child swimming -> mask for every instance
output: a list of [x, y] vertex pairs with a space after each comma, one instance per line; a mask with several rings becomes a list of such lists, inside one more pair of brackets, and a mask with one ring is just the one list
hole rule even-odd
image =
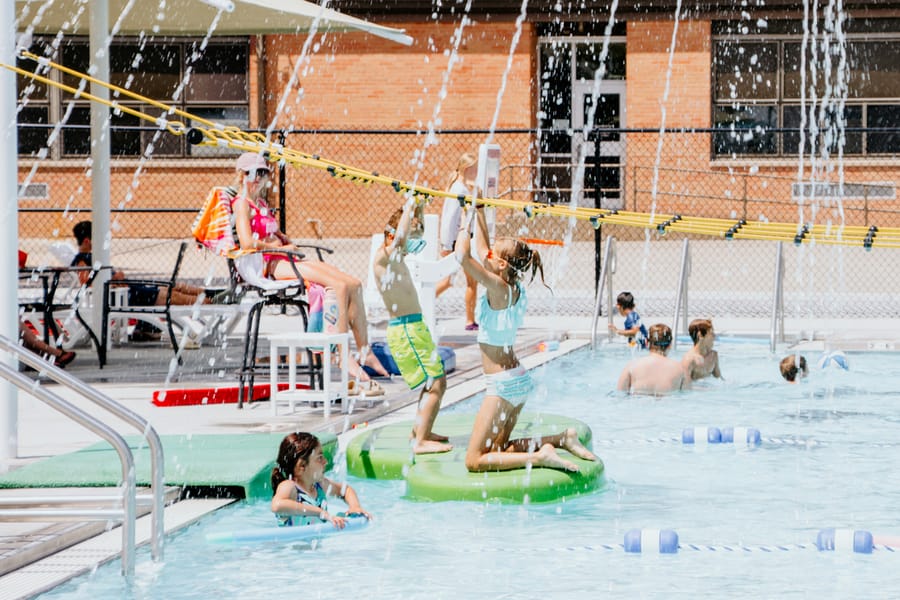
[[275, 466], [271, 475], [273, 494], [271, 508], [281, 526], [306, 525], [317, 521], [330, 522], [338, 529], [346, 527], [346, 517], [328, 513], [327, 496], [342, 498], [347, 505], [347, 514], [361, 514], [371, 519], [370, 514], [362, 508], [355, 490], [347, 484], [339, 484], [324, 477], [327, 461], [322, 451], [321, 443], [314, 435], [304, 432], [288, 434], [281, 443]]

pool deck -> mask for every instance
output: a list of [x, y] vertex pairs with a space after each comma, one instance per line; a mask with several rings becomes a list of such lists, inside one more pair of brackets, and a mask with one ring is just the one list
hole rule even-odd
[[[155, 390], [236, 385], [234, 372], [240, 359], [239, 340], [235, 339], [225, 348], [203, 348], [184, 351], [184, 365], [176, 367], [168, 344], [133, 344], [112, 349], [107, 367], [99, 370], [94, 352], [87, 348], [78, 348], [78, 358], [67, 371], [148, 419], [164, 439], [202, 439], [208, 436], [248, 436], [272, 446], [269, 451], [256, 453], [257, 469], [265, 469], [276, 453], [277, 439], [286, 432], [301, 430], [338, 434], [342, 445], [363, 427], [413, 418], [418, 393], [410, 391], [400, 377], [379, 381], [386, 392], [371, 403], [358, 399], [346, 415], [337, 406], [326, 419], [321, 408], [300, 405], [290, 415], [281, 407], [277, 416], [271, 414], [269, 401], [253, 402], [239, 411], [235, 404], [159, 407], [150, 402]], [[118, 528], [107, 532], [104, 523], [68, 523], [0, 522], [0, 599], [32, 597], [114, 558], [120, 549], [121, 537]], [[20, 467], [52, 463], [50, 456], [65, 464], [64, 456], [98, 443], [94, 435], [21, 391], [19, 395], [19, 457], [2, 466], [13, 471], [6, 477], [12, 480]], [[788, 320], [785, 325], [787, 343], [778, 345], [779, 352], [796, 347], [812, 355], [826, 349], [900, 351], [900, 322], [876, 320]], [[526, 367], [532, 368], [589, 343], [591, 321], [585, 317], [529, 317], [519, 335], [517, 349]], [[443, 404], [447, 407], [482, 391], [480, 356], [474, 333], [464, 331], [462, 319], [440, 320], [441, 344], [455, 348], [458, 368], [448, 376], [448, 389]], [[188, 499], [168, 505], [165, 518], [167, 531], [174, 531], [231, 502], [227, 499]], [[715, 323], [719, 336], [750, 336], [767, 339], [771, 324], [765, 320], [716, 318]], [[41, 488], [40, 495], [66, 495], [90, 493], [91, 487]], [[260, 337], [284, 327], [279, 317], [265, 316]], [[138, 520], [138, 544], [149, 542], [149, 515]], [[558, 352], [537, 351], [538, 342], [549, 339], [564, 339]], [[166, 475], [167, 483], [190, 485], [189, 477], [170, 468]], [[0, 489], [0, 498], [9, 499], [29, 492], [21, 489]], [[59, 386], [52, 385], [65, 398], [82, 407], [89, 406]], [[671, 321], [669, 317], [643, 316], [645, 324]], [[604, 317], [599, 326], [601, 343], [606, 341]], [[124, 424], [117, 429], [127, 436], [135, 434]], [[171, 490], [171, 499], [177, 499], [178, 489]], [[687, 345], [679, 345], [677, 352], [683, 352]], [[268, 383], [267, 375], [256, 382]]]

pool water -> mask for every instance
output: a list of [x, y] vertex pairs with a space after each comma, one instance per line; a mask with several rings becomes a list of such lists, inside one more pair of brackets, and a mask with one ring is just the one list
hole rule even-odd
[[[781, 381], [777, 360], [763, 344], [717, 343], [724, 380], [703, 383], [700, 389], [659, 399], [623, 396], [614, 392], [617, 377], [632, 351], [619, 344], [567, 355], [534, 371], [540, 388], [526, 410], [568, 415], [586, 421], [594, 432], [594, 450], [605, 461], [608, 483], [603, 491], [564, 502], [518, 506], [459, 502], [425, 503], [405, 500], [403, 482], [349, 479], [376, 520], [368, 528], [307, 543], [212, 545], [205, 541], [205, 533], [273, 525], [267, 502], [245, 503], [223, 510], [168, 540], [165, 563], [153, 565], [146, 550], [140, 553], [134, 583], [126, 585], [115, 562], [45, 595], [54, 598], [212, 598], [290, 596], [300, 598], [517, 598], [521, 597], [594, 598], [603, 595], [647, 597], [691, 595], [712, 596], [741, 593], [762, 597], [893, 597], [900, 583], [900, 554], [879, 547], [870, 555], [819, 552], [813, 547], [818, 530], [829, 527], [861, 529], [880, 535], [900, 536], [900, 480], [894, 472], [900, 453], [900, 395], [893, 354], [849, 353], [850, 371], [819, 371], [810, 352], [811, 378], [793, 386]], [[697, 426], [747, 426], [759, 429], [764, 442], [757, 447], [726, 445], [692, 446], [680, 443], [682, 429]], [[627, 554], [621, 546], [626, 531], [639, 528], [674, 529], [683, 548], [675, 555]], [[450, 410], [474, 412], [480, 399], [474, 398]]]

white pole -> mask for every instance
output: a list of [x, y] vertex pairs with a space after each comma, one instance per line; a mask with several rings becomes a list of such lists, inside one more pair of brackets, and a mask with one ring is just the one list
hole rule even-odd
[[[110, 265], [110, 139], [109, 123], [110, 115], [108, 107], [98, 102], [92, 102], [90, 115], [91, 127], [91, 154], [92, 224], [93, 260], [95, 264]], [[108, 0], [92, 0], [90, 4], [90, 49], [92, 72], [93, 77], [104, 82], [109, 82], [109, 17]], [[109, 277], [109, 270], [101, 270], [94, 282], [93, 323], [96, 331], [102, 331], [102, 309], [104, 300], [101, 296], [103, 284]], [[91, 83], [91, 94], [105, 100], [109, 100], [109, 90], [99, 85]]]
[[[17, 138], [16, 105], [17, 98], [15, 74], [7, 69], [0, 69], [0, 183], [0, 196], [3, 208], [0, 222], [6, 223], [2, 238], [7, 250], [0, 250], [0, 280], [8, 283], [0, 287], [0, 333], [13, 341], [18, 338], [18, 318], [17, 285], [10, 285], [14, 281], [18, 282], [17, 252], [18, 248], [18, 211]], [[17, 408], [18, 396], [17, 387], [4, 379], [0, 384], [0, 472], [8, 470], [10, 459], [17, 457]], [[0, 61], [11, 65], [15, 64], [15, 0], [0, 0], [0, 24], [5, 23], [0, 30]], [[5, 355], [0, 359], [15, 367], [16, 362], [10, 355]]]

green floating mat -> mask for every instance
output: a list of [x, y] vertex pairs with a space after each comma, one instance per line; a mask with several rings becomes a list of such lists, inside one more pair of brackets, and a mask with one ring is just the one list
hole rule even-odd
[[[409, 439], [413, 422], [399, 423], [368, 431], [354, 438], [348, 446], [346, 455], [349, 474], [376, 479], [407, 479], [407, 497], [418, 500], [437, 501], [453, 500], [515, 502], [550, 502], [591, 492], [604, 484], [604, 466], [602, 461], [588, 461], [577, 458], [562, 450], [558, 454], [580, 466], [580, 473], [568, 473], [560, 470], [545, 468], [519, 469], [499, 472], [469, 473], [465, 466], [465, 454], [475, 415], [452, 414], [438, 416], [434, 431], [449, 436], [454, 449], [449, 453], [420, 455], [413, 460]], [[557, 415], [530, 413], [522, 413], [512, 435], [512, 439], [557, 434], [569, 427], [575, 427], [583, 444], [590, 448], [591, 432], [587, 425], [577, 420]]]
[[[271, 498], [270, 476], [280, 444], [286, 434], [265, 434], [199, 435], [179, 435], [161, 436], [165, 459], [165, 481], [167, 485], [225, 490], [243, 490], [243, 496], [250, 499]], [[0, 488], [79, 487], [117, 486], [122, 479], [121, 464], [115, 450], [107, 442], [100, 442], [81, 450], [41, 460], [0, 476]], [[150, 453], [145, 440], [139, 436], [127, 436], [126, 440], [134, 453], [137, 485], [149, 486], [151, 472]], [[337, 437], [329, 433], [321, 433], [316, 435], [321, 441], [330, 466], [337, 448]], [[214, 495], [231, 495], [217, 492]]]

